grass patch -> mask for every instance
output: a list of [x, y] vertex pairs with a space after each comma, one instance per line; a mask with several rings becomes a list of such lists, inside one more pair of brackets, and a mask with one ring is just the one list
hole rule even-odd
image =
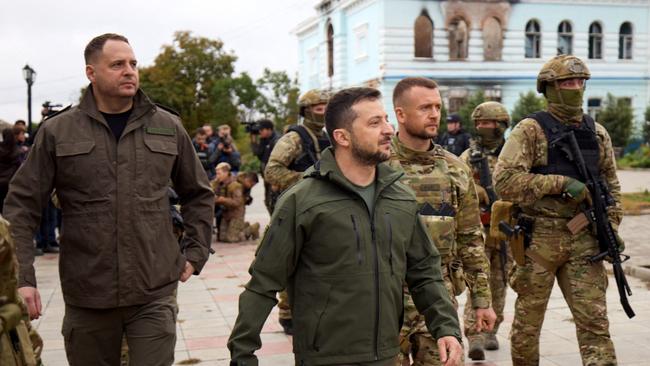
[[622, 193], [622, 204], [625, 214], [638, 215], [646, 211], [650, 210], [650, 192], [647, 190], [643, 192], [633, 193]]

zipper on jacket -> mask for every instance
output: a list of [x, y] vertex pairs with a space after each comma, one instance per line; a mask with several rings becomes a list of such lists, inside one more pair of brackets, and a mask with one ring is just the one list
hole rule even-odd
[[391, 272], [391, 275], [394, 275], [393, 262], [392, 241], [392, 228], [391, 224], [390, 215], [387, 211], [384, 216], [386, 226], [388, 231], [389, 249], [389, 264]]
[[355, 217], [354, 215], [350, 215], [354, 232], [355, 234], [356, 239], [357, 257], [358, 264], [360, 265], [362, 264], [362, 260], [361, 245], [360, 236]]
[[375, 227], [374, 220], [374, 215], [371, 215], [371, 229], [373, 248], [374, 261], [375, 287], [375, 297], [376, 305], [375, 309], [376, 311], [375, 317], [374, 332], [374, 344], [375, 360], [379, 360], [378, 353], [378, 340], [380, 309], [379, 278], [379, 261]]

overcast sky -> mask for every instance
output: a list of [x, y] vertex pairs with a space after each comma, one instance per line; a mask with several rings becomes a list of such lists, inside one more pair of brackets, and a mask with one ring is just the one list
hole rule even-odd
[[97, 35], [108, 32], [121, 33], [129, 39], [141, 66], [151, 65], [162, 45], [171, 43], [174, 31], [190, 30], [195, 35], [224, 40], [225, 50], [232, 50], [237, 55], [236, 74], [246, 70], [256, 79], [266, 66], [274, 70], [285, 70], [294, 76], [297, 69], [297, 39], [290, 32], [302, 21], [316, 14], [314, 7], [319, 0], [135, 0], [128, 2], [117, 2], [94, 0], [23, 0], [19, 1], [1, 0], [0, 5], [0, 118], [12, 123], [17, 119], [27, 119], [27, 91], [21, 68], [27, 63], [38, 72], [32, 90], [32, 121], [40, 121], [40, 106], [45, 100], [66, 105], [78, 101], [80, 88], [88, 83], [84, 73], [83, 50], [88, 41]]

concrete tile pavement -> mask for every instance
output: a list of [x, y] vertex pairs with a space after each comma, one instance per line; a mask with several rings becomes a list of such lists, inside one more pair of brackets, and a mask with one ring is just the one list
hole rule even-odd
[[[226, 343], [238, 312], [238, 297], [249, 278], [247, 270], [254, 255], [256, 245], [252, 241], [239, 244], [214, 243], [215, 255], [211, 256], [201, 275], [179, 286], [178, 298], [179, 306], [175, 355], [176, 364], [192, 364], [216, 366], [227, 366], [229, 359]], [[637, 314], [633, 320], [627, 319], [619, 303], [614, 280], [610, 275], [610, 285], [607, 296], [612, 338], [616, 347], [619, 365], [624, 366], [648, 365], [650, 357], [650, 285], [640, 280], [627, 276], [633, 292], [630, 302]], [[59, 282], [57, 255], [47, 254], [36, 259], [36, 273], [44, 307], [43, 316], [33, 323], [45, 340], [43, 359], [46, 366], [68, 366], [60, 330], [64, 311], [64, 305]], [[581, 365], [574, 326], [570, 312], [557, 285], [552, 293], [540, 339], [541, 359], [540, 366], [566, 366]], [[263, 329], [262, 335], [263, 347], [257, 354], [262, 366], [293, 365], [291, 338], [283, 334], [277, 320], [277, 307], [271, 313]], [[639, 216], [635, 218], [625, 218], [621, 233], [631, 254], [644, 258], [650, 253], [650, 216]], [[515, 294], [509, 289], [506, 306], [505, 319], [498, 333], [501, 350], [486, 352], [487, 361], [479, 363], [471, 363], [469, 359], [466, 365], [511, 366], [508, 336], [513, 317]], [[269, 219], [263, 204], [262, 184], [253, 189], [254, 203], [248, 208], [247, 219], [266, 225]], [[465, 299], [464, 294], [459, 298], [461, 305], [460, 318]], [[643, 259], [637, 263], [650, 264]]]

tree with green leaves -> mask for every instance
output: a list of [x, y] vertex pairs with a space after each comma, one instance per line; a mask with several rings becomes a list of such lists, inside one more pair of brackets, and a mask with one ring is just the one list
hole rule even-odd
[[511, 114], [512, 127], [522, 120], [527, 116], [531, 114], [546, 109], [546, 100], [543, 96], [539, 95], [533, 91], [530, 91], [525, 94], [520, 93], [517, 101]]
[[266, 117], [273, 120], [276, 130], [282, 131], [285, 125], [297, 124], [299, 108], [298, 106], [299, 90], [297, 79], [291, 79], [285, 71], [272, 71], [265, 68], [262, 77], [259, 78], [256, 83], [258, 90], [264, 98], [260, 98], [260, 102], [258, 106], [258, 112]]
[[598, 120], [607, 130], [612, 140], [613, 147], [625, 147], [631, 135], [633, 126], [634, 115], [633, 110], [628, 99], [622, 98], [617, 98], [608, 92], [606, 106], [598, 115]]
[[474, 128], [474, 124], [471, 118], [472, 113], [477, 106], [486, 101], [485, 95], [483, 90], [478, 90], [470, 96], [467, 100], [458, 111], [458, 115], [460, 116], [463, 128], [467, 131], [472, 131]]
[[645, 110], [645, 117], [643, 123], [643, 140], [646, 144], [650, 145], [650, 106], [648, 106]]
[[161, 52], [156, 58], [153, 65], [140, 69], [140, 80], [142, 89], [156, 102], [169, 106], [179, 112], [186, 127], [190, 130], [206, 123], [226, 123], [236, 128], [238, 111], [229, 94], [222, 90], [226, 85], [230, 86], [236, 58], [234, 54], [224, 50], [223, 41], [201, 37], [193, 37], [189, 31], [180, 31], [175, 33], [172, 44], [163, 46]]

